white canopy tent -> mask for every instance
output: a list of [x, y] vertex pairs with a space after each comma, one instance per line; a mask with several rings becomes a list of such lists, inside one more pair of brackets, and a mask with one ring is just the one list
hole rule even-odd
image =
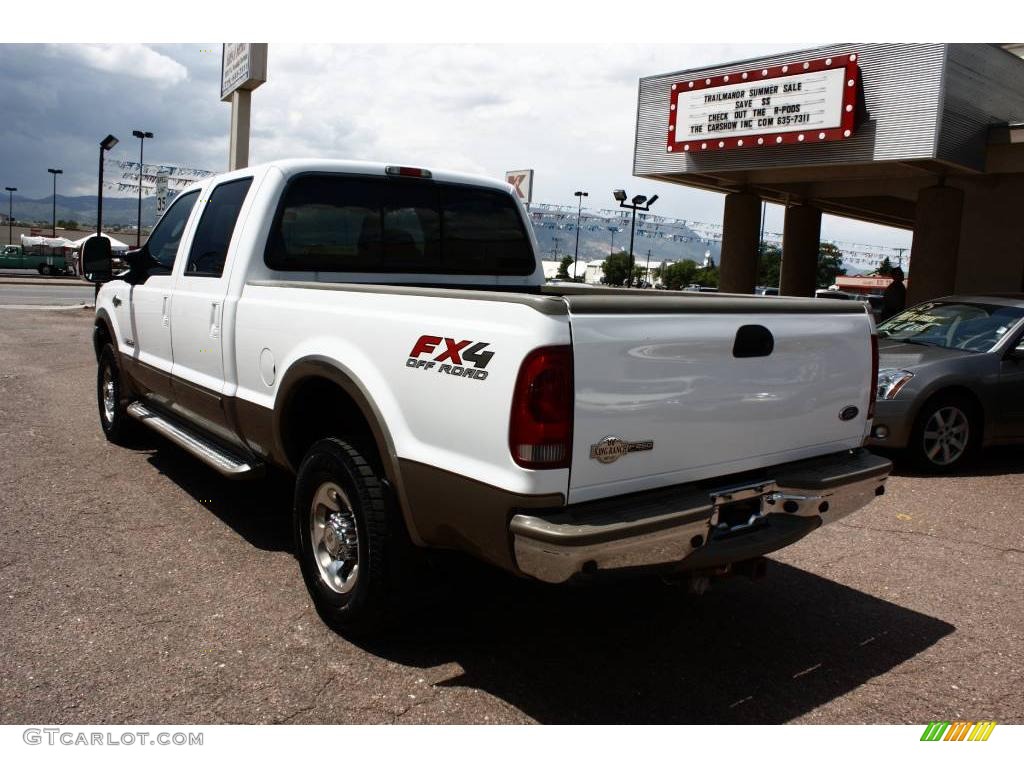
[[73, 242], [63, 237], [28, 236], [23, 234], [21, 237], [21, 244], [23, 248], [29, 248], [37, 246], [43, 246], [49, 248], [65, 248], [74, 247]]
[[[101, 237], [108, 239], [110, 242], [112, 252], [117, 253], [125, 252], [130, 249], [129, 245], [120, 241], [106, 233], [101, 233]], [[73, 242], [69, 241], [68, 247], [79, 250], [83, 247], [85, 242], [90, 238], [95, 236], [93, 233]]]

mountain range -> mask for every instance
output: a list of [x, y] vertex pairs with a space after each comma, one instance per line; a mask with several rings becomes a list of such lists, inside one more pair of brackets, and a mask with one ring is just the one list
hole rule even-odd
[[[56, 198], [56, 220], [75, 221], [81, 224], [96, 224], [97, 204], [95, 195], [69, 196], [58, 194]], [[13, 200], [13, 214], [16, 221], [48, 223], [53, 219], [53, 196], [37, 199], [26, 198], [14, 195]], [[105, 225], [119, 225], [124, 226], [136, 224], [138, 200], [136, 197], [110, 197], [104, 194], [103, 203], [103, 217]], [[142, 206], [142, 221], [144, 227], [151, 226], [156, 220], [156, 197], [143, 197]], [[7, 205], [0, 204], [0, 212], [7, 213]]]

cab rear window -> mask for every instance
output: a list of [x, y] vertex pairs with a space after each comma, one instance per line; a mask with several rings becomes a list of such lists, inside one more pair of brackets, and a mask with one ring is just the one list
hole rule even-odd
[[516, 202], [507, 194], [496, 190], [424, 180], [324, 175], [303, 175], [287, 185], [269, 237], [265, 259], [270, 268], [286, 271], [311, 271], [524, 276], [534, 273], [534, 256]]

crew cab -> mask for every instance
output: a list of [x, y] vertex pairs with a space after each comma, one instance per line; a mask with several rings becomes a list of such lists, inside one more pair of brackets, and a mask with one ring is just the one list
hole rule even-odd
[[300, 569], [321, 617], [341, 631], [371, 631], [394, 612], [408, 583], [405, 566], [418, 548], [456, 548], [518, 575], [556, 584], [642, 568], [708, 575], [751, 563], [862, 507], [883, 492], [891, 464], [863, 449], [874, 405], [877, 346], [864, 304], [787, 298], [635, 291], [569, 284], [547, 286], [526, 210], [504, 182], [420, 168], [325, 160], [287, 160], [222, 174], [178, 195], [141, 249], [127, 254], [128, 272], [110, 274], [109, 248], [98, 238], [86, 244], [83, 269], [99, 282], [94, 332], [100, 426], [114, 442], [139, 425], [153, 429], [229, 478], [251, 477], [272, 467], [294, 476], [293, 526]]

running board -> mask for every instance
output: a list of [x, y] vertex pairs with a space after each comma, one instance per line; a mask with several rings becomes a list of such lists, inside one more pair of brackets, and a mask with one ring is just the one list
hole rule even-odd
[[156, 432], [168, 439], [223, 475], [234, 478], [238, 478], [253, 475], [262, 469], [262, 464], [254, 466], [203, 437], [162, 415], [151, 410], [141, 403], [136, 401], [130, 404], [127, 409], [128, 414]]

